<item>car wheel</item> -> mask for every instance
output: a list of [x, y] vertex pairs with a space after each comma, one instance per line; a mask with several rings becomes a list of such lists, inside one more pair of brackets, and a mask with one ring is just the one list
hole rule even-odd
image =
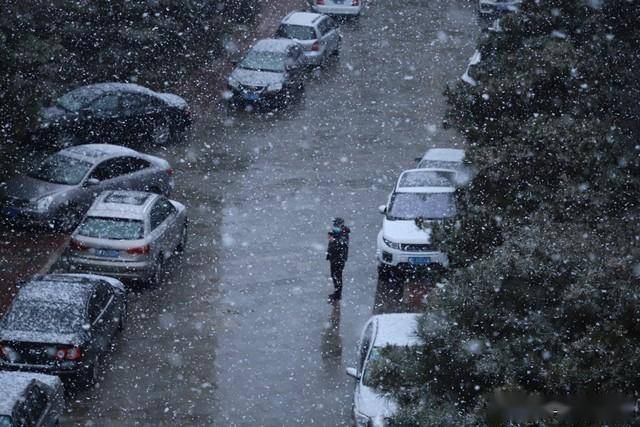
[[172, 137], [172, 132], [170, 127], [165, 123], [163, 123], [158, 125], [152, 130], [151, 135], [151, 142], [156, 145], [166, 145], [171, 141]]
[[181, 240], [176, 248], [176, 252], [179, 254], [185, 253], [184, 252], [186, 248], [188, 237], [188, 220], [185, 220], [181, 236]]

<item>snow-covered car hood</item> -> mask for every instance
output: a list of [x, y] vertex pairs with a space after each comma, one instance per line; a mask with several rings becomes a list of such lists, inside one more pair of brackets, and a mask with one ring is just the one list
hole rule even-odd
[[56, 333], [32, 331], [24, 331], [8, 329], [0, 330], [0, 341], [10, 341], [35, 343], [56, 344], [80, 345], [87, 339], [83, 334], [75, 333]]
[[414, 220], [388, 220], [386, 217], [383, 221], [383, 237], [393, 242], [399, 243], [418, 244], [429, 244], [431, 239], [431, 229], [423, 230], [416, 225]]
[[[382, 395], [372, 388], [361, 384], [357, 397], [356, 405], [357, 411], [371, 418], [375, 425], [385, 425], [381, 422], [386, 418], [390, 418], [397, 412], [398, 406], [396, 402], [392, 398]], [[378, 420], [378, 424], [374, 423]]]
[[271, 72], [252, 70], [240, 68], [236, 68], [230, 76], [230, 80], [234, 80], [243, 85], [258, 86], [267, 86], [272, 84], [281, 83], [284, 81], [284, 73], [276, 72]]
[[46, 182], [24, 175], [12, 179], [0, 188], [0, 194], [3, 196], [16, 198], [22, 200], [29, 200], [33, 201], [46, 196], [65, 192], [74, 186]]
[[168, 104], [173, 107], [181, 108], [185, 108], [187, 106], [187, 102], [181, 97], [177, 95], [169, 93], [157, 93], [158, 96]]

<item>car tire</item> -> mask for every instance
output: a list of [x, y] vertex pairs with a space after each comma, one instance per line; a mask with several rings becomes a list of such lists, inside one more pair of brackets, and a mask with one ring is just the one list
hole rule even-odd
[[185, 252], [188, 240], [188, 220], [185, 220], [181, 236], [181, 239], [179, 243], [176, 248], [176, 253], [178, 254], [182, 254]]

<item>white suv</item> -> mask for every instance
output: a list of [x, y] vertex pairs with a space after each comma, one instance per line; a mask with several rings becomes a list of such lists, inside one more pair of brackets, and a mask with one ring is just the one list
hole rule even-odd
[[339, 28], [333, 19], [326, 15], [316, 13], [302, 12], [292, 12], [283, 19], [276, 33], [276, 37], [290, 39], [295, 41], [302, 46], [308, 64], [312, 66], [319, 66], [325, 63], [331, 55], [339, 55], [342, 38]]
[[[379, 263], [379, 272], [382, 276], [392, 270], [418, 268], [448, 267], [449, 260], [446, 254], [439, 250], [432, 244], [430, 223], [453, 217], [456, 213], [455, 194], [455, 171], [443, 169], [413, 169], [402, 172], [394, 189], [389, 198], [388, 203], [379, 207], [380, 212], [385, 215], [381, 229], [378, 235], [376, 255]], [[422, 221], [422, 226], [417, 225]]]
[[362, 7], [362, 0], [312, 0], [312, 8], [315, 12], [333, 15], [342, 15], [358, 17], [360, 14]]

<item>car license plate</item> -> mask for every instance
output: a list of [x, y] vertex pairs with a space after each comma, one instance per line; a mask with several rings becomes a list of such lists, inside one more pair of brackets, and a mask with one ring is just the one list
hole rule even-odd
[[247, 100], [252, 101], [258, 100], [259, 98], [259, 94], [251, 92], [248, 92], [244, 94], [244, 98]]
[[428, 257], [409, 257], [408, 260], [410, 264], [417, 265], [428, 265], [430, 262], [430, 258]]
[[96, 249], [95, 252], [96, 256], [114, 258], [119, 256], [119, 252], [118, 250], [104, 249]]

